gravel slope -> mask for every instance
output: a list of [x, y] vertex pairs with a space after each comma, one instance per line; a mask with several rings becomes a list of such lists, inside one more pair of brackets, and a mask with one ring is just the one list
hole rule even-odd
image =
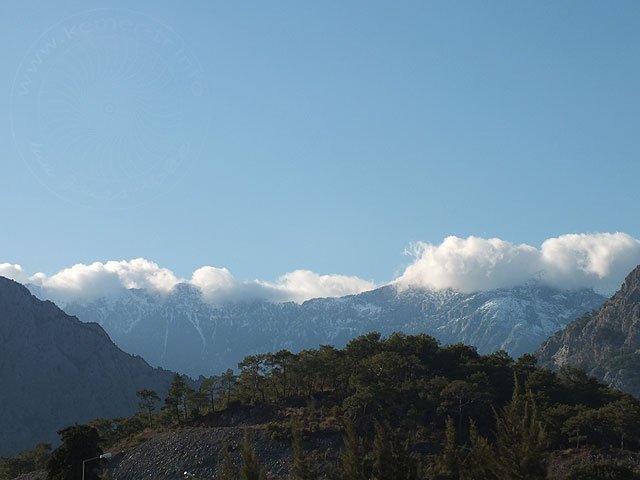
[[[116, 454], [107, 466], [114, 480], [167, 480], [184, 479], [184, 472], [188, 471], [201, 479], [211, 479], [217, 473], [221, 460], [221, 448], [227, 443], [236, 466], [241, 464], [240, 449], [245, 432], [255, 449], [260, 462], [266, 467], [268, 478], [279, 479], [287, 478], [291, 457], [290, 441], [286, 439], [272, 439], [272, 433], [264, 427], [205, 427], [176, 431], [159, 433], [135, 447]], [[342, 437], [338, 432], [312, 434], [304, 439], [305, 448], [314, 458], [314, 464], [318, 461], [324, 470], [328, 462], [335, 459], [335, 453], [342, 445]], [[325, 454], [329, 448], [333, 453]]]

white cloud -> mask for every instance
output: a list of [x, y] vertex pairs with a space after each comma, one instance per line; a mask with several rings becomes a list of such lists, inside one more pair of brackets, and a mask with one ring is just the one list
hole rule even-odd
[[401, 288], [409, 286], [436, 289], [450, 288], [466, 292], [471, 292], [518, 285], [535, 278], [553, 286], [564, 288], [576, 288], [589, 287], [605, 293], [612, 293], [620, 284], [627, 273], [640, 263], [640, 241], [624, 233], [598, 233], [594, 234], [570, 234], [548, 239], [538, 248], [524, 244], [516, 245], [500, 239], [485, 239], [471, 236], [467, 238], [448, 237], [438, 245], [421, 242], [415, 244], [410, 253], [415, 257], [414, 261], [395, 282]]
[[541, 251], [542, 262], [546, 267], [546, 280], [553, 285], [565, 285], [569, 288], [590, 287], [610, 293], [618, 288], [626, 275], [636, 266], [640, 263], [640, 241], [624, 233], [576, 234], [571, 234], [549, 239], [542, 244]]
[[[445, 238], [440, 244], [417, 242], [410, 250], [415, 259], [398, 278], [391, 282], [400, 288], [411, 286], [432, 289], [449, 288], [469, 292], [514, 286], [535, 279], [563, 288], [591, 287], [606, 294], [615, 291], [627, 273], [640, 263], [640, 241], [624, 233], [599, 233], [595, 234], [570, 234], [548, 239], [538, 248], [525, 244], [514, 244], [497, 238], [487, 239], [472, 236], [465, 239], [453, 236]], [[188, 283], [199, 288], [207, 301], [214, 303], [230, 301], [264, 299], [277, 302], [290, 301], [301, 302], [316, 297], [335, 297], [359, 293], [376, 288], [375, 283], [354, 276], [336, 275], [323, 275], [307, 270], [296, 270], [285, 274], [273, 281], [258, 280], [242, 281], [236, 280], [228, 269], [204, 266], [194, 271], [190, 279], [179, 278], [170, 270], [143, 258], [130, 260], [97, 262], [90, 264], [77, 264], [51, 275], [40, 273], [28, 275], [19, 264], [0, 263], [0, 275], [11, 278], [22, 283], [32, 283], [41, 287], [45, 297], [61, 303], [90, 300], [100, 296], [107, 296], [124, 288], [142, 288], [162, 294], [169, 293], [177, 283]]]
[[226, 268], [218, 268], [207, 266], [194, 271], [190, 283], [200, 288], [205, 298], [212, 302], [231, 300], [263, 299], [277, 302], [292, 301], [299, 303], [312, 298], [342, 296], [359, 293], [377, 287], [374, 283], [353, 276], [335, 275], [320, 275], [314, 272], [306, 270], [297, 270], [281, 276], [274, 282], [258, 280], [237, 282]]
[[237, 283], [227, 268], [219, 268], [208, 266], [204, 266], [193, 272], [190, 283], [200, 289], [207, 300], [214, 301], [225, 299], [231, 296], [237, 287]]
[[181, 280], [176, 277], [173, 272], [166, 268], [161, 268], [155, 263], [149, 261], [143, 258], [140, 258], [128, 261], [110, 261], [105, 264], [105, 270], [116, 273], [122, 284], [128, 288], [143, 288], [155, 290], [165, 293], [171, 290]]
[[537, 268], [536, 261], [539, 255], [535, 248], [527, 245], [514, 245], [498, 238], [486, 239], [471, 236], [466, 239], [450, 236], [438, 245], [421, 242], [414, 244], [410, 253], [415, 256], [415, 260], [397, 281], [401, 285], [408, 285], [433, 289], [452, 288], [466, 292], [506, 287], [523, 282], [535, 275]]
[[77, 264], [62, 270], [51, 276], [39, 273], [29, 278], [30, 282], [41, 287], [51, 299], [63, 302], [75, 300], [89, 300], [101, 296], [107, 296], [123, 288], [144, 288], [165, 293], [171, 290], [180, 280], [169, 270], [142, 258], [125, 261], [95, 262], [89, 265], [83, 264]]
[[267, 290], [272, 290], [275, 298], [280, 297], [283, 299], [300, 302], [313, 298], [324, 297], [337, 297], [351, 294], [355, 294], [374, 289], [376, 286], [373, 282], [367, 281], [354, 276], [336, 275], [320, 275], [314, 272], [306, 270], [295, 270], [284, 275], [278, 278], [277, 282], [273, 283], [256, 281], [255, 283], [262, 286]]
[[77, 264], [49, 276], [40, 272], [30, 276], [20, 266], [6, 263], [0, 264], [0, 275], [14, 279], [22, 283], [31, 283], [40, 287], [44, 296], [61, 304], [73, 301], [86, 301], [113, 294], [124, 288], [141, 288], [163, 294], [170, 292], [177, 283], [188, 283], [197, 287], [202, 291], [205, 300], [215, 303], [226, 301], [251, 300], [261, 299], [279, 302], [288, 301], [302, 302], [311, 298], [330, 296], [341, 296], [357, 293], [375, 288], [375, 284], [352, 276], [334, 275], [321, 275], [307, 270], [297, 270], [283, 275], [274, 282], [260, 280], [244, 281], [237, 281], [228, 269], [205, 266], [194, 271], [190, 280], [178, 278], [173, 272], [143, 258], [124, 261], [95, 262], [91, 264]]
[[16, 281], [20, 283], [24, 283], [28, 281], [28, 275], [24, 272], [22, 267], [17, 264], [4, 263], [0, 263], [0, 276], [2, 276]]

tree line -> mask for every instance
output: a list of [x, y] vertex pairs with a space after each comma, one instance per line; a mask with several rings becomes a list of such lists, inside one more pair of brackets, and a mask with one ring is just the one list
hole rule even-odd
[[[425, 334], [409, 336], [397, 333], [385, 338], [374, 332], [354, 339], [341, 349], [326, 345], [296, 353], [285, 351], [247, 356], [237, 367], [195, 382], [176, 374], [164, 400], [153, 390], [138, 391], [140, 415], [122, 419], [98, 419], [89, 425], [97, 431], [103, 446], [111, 445], [147, 428], [168, 428], [207, 423], [207, 419], [239, 409], [304, 405], [305, 423], [295, 422], [280, 426], [293, 451], [292, 478], [308, 480], [320, 476], [345, 480], [472, 479], [484, 480], [563, 478], [638, 478], [634, 466], [608, 459], [581, 463], [566, 477], [553, 477], [552, 465], [562, 451], [635, 452], [640, 448], [640, 402], [587, 376], [580, 369], [565, 369], [557, 373], [538, 366], [532, 354], [515, 360], [503, 351], [481, 356], [474, 348], [460, 344], [440, 346], [435, 339]], [[304, 445], [303, 440], [321, 429], [331, 418], [344, 438], [335, 457], [320, 469], [317, 459]], [[239, 478], [241, 471], [227, 464], [225, 478]], [[256, 475], [241, 478], [262, 478], [263, 468], [259, 466], [252, 470]]]

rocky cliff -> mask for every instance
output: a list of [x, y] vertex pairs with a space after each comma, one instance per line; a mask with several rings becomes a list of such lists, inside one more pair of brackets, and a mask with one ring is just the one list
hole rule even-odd
[[597, 311], [579, 318], [547, 340], [535, 352], [541, 364], [554, 368], [573, 366], [581, 368], [604, 382], [640, 397], [640, 265], [628, 275], [619, 291], [605, 303]]

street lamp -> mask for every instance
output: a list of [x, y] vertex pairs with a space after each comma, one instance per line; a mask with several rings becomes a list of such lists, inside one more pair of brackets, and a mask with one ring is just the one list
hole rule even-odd
[[100, 459], [108, 459], [112, 457], [112, 453], [108, 452], [98, 456], [83, 460], [82, 467], [82, 480], [85, 480], [85, 463], [95, 460]]

